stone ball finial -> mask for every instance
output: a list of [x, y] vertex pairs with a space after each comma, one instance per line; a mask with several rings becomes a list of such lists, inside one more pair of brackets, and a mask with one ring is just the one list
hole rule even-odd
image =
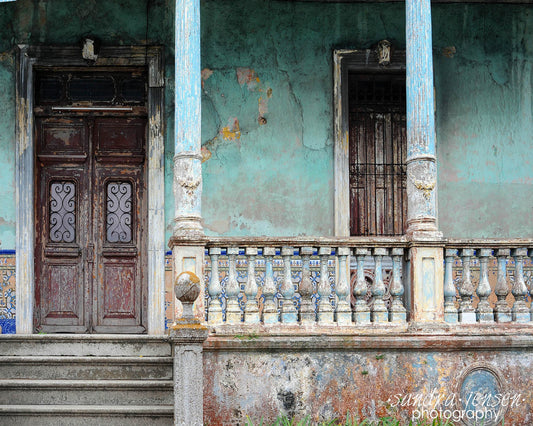
[[186, 271], [179, 274], [175, 281], [174, 289], [175, 297], [183, 304], [183, 319], [188, 320], [194, 320], [193, 305], [200, 293], [200, 280], [198, 276], [192, 272]]

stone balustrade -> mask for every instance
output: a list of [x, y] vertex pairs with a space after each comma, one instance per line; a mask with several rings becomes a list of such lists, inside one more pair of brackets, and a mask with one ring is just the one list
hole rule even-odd
[[403, 274], [407, 243], [401, 238], [372, 238], [328, 239], [320, 238], [309, 240], [301, 238], [284, 239], [230, 238], [210, 238], [205, 252], [206, 320], [209, 325], [228, 324], [286, 324], [359, 326], [373, 324], [406, 323], [407, 313], [403, 300], [406, 287]]
[[482, 323], [527, 323], [533, 321], [533, 306], [531, 302], [533, 287], [533, 241], [529, 240], [448, 240], [445, 250], [444, 307], [445, 321], [449, 323], [469, 324]]

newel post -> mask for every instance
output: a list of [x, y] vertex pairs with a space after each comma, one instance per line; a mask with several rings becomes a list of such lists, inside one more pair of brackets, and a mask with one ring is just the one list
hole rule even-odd
[[174, 289], [176, 297], [181, 303], [183, 307], [183, 315], [170, 328], [170, 338], [173, 349], [174, 405], [174, 424], [180, 426], [203, 426], [203, 344], [208, 335], [208, 328], [201, 324], [199, 320], [194, 317], [193, 304], [201, 293], [200, 279], [193, 272], [183, 272], [176, 279]]
[[444, 322], [443, 302], [444, 298], [443, 282], [444, 278], [442, 236], [437, 227], [437, 172], [434, 104], [431, 10], [430, 0], [406, 0], [406, 86], [407, 108], [407, 192], [408, 204], [406, 233], [411, 241], [411, 247], [409, 251], [411, 292], [411, 322]]

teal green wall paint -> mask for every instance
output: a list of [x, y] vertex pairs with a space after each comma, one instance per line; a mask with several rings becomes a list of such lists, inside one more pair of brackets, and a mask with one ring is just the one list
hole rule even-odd
[[[202, 66], [204, 70], [202, 137], [205, 157], [203, 209], [208, 234], [237, 235], [333, 235], [333, 135], [332, 50], [336, 48], [368, 48], [385, 37], [401, 48], [405, 47], [403, 4], [328, 4], [258, 0], [202, 0]], [[447, 237], [533, 237], [530, 214], [533, 210], [532, 135], [533, 20], [531, 7], [522, 5], [433, 5], [435, 73], [439, 172], [439, 225]], [[0, 156], [2, 163], [0, 179], [0, 249], [15, 248], [15, 202], [14, 185], [15, 145], [15, 47], [17, 43], [75, 45], [83, 35], [93, 34], [109, 45], [152, 43], [165, 45], [165, 198], [167, 238], [171, 235], [173, 212], [172, 177], [173, 139], [173, 26], [174, 0], [141, 0], [85, 1], [51, 0], [20, 0], [0, 5]], [[259, 116], [267, 120], [260, 125]]]
[[[204, 0], [202, 12], [202, 56], [205, 73], [203, 107], [203, 144], [211, 158], [204, 163], [204, 184], [203, 213], [208, 233], [234, 235], [333, 235], [333, 147], [332, 52], [334, 48], [366, 48], [387, 37], [396, 47], [405, 48], [403, 4], [327, 4], [250, 0], [245, 2]], [[531, 80], [533, 59], [533, 25], [530, 7], [517, 5], [440, 5], [433, 5], [433, 23], [439, 175], [439, 226], [448, 237], [532, 237], [531, 215], [533, 208]], [[272, 89], [265, 125], [258, 125], [259, 105], [268, 89]], [[245, 84], [243, 74], [253, 81]]]
[[437, 103], [437, 128], [439, 171], [439, 224], [445, 235], [456, 237], [533, 237], [533, 226], [531, 220], [533, 209], [533, 129], [532, 102], [533, 52], [533, 9], [529, 6], [514, 6], [506, 5], [490, 6], [439, 5], [434, 16], [435, 64]]
[[[205, 73], [203, 105], [203, 143], [209, 159], [204, 162], [204, 183], [203, 214], [207, 233], [234, 235], [333, 235], [334, 176], [333, 163], [333, 101], [332, 52], [334, 48], [367, 47], [386, 37], [400, 47], [405, 45], [403, 4], [335, 4], [300, 3], [254, 0], [243, 2], [206, 0], [202, 4], [202, 56]], [[266, 124], [259, 124], [259, 117], [266, 118]]]
[[75, 2], [68, 0], [17, 0], [16, 2], [0, 4], [0, 88], [0, 155], [2, 159], [0, 177], [0, 249], [15, 249], [15, 212], [16, 212], [15, 189], [15, 62], [17, 44], [37, 44], [76, 45], [84, 35], [97, 36], [105, 45], [129, 45], [156, 44], [164, 46], [166, 91], [165, 96], [165, 121], [166, 125], [165, 140], [166, 200], [166, 222], [171, 223], [173, 215], [172, 189], [173, 125], [173, 73], [174, 55], [173, 42], [174, 26], [173, 22], [174, 0], [114, 0], [110, 1], [86, 0]]
[[15, 228], [16, 224], [15, 205], [15, 108], [15, 60], [12, 50], [12, 45], [14, 40], [13, 27], [13, 15], [14, 9], [13, 4], [0, 5], [0, 49], [0, 107], [0, 157], [2, 161], [0, 165], [0, 250], [15, 249]]

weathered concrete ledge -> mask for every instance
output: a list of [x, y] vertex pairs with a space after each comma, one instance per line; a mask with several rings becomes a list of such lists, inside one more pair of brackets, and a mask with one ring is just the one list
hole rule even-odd
[[533, 325], [522, 324], [490, 325], [449, 326], [445, 324], [429, 325], [426, 330], [412, 330], [410, 325], [389, 325], [383, 326], [374, 325], [357, 327], [329, 326], [267, 326], [261, 325], [239, 326], [221, 326], [212, 328], [209, 336], [204, 345], [204, 351], [284, 351], [369, 350], [395, 349], [400, 350], [424, 350], [441, 352], [463, 350], [511, 350], [533, 348]]

